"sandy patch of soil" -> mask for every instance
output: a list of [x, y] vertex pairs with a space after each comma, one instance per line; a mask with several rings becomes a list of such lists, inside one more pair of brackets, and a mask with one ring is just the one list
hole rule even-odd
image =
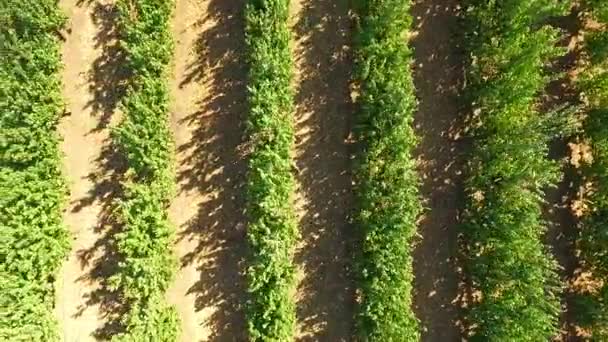
[[246, 329], [242, 308], [245, 298], [245, 282], [242, 274], [246, 245], [244, 225], [244, 185], [246, 165], [239, 147], [242, 142], [242, 125], [246, 112], [246, 70], [242, 55], [244, 46], [242, 15], [244, 0], [177, 0], [172, 32], [176, 43], [172, 89], [171, 122], [175, 141], [178, 184], [176, 197], [171, 205], [170, 217], [177, 229], [176, 253], [181, 265], [174, 283], [167, 293], [169, 301], [177, 307], [182, 323], [182, 335], [179, 341], [244, 341]]
[[119, 66], [123, 64], [120, 52], [116, 44], [116, 13], [111, 1], [88, 1], [62, 0], [61, 5], [70, 19], [63, 49], [64, 68], [63, 73], [64, 93], [68, 114], [60, 120], [59, 131], [63, 138], [64, 170], [70, 190], [69, 202], [64, 215], [65, 221], [74, 238], [70, 255], [60, 271], [57, 282], [56, 314], [60, 323], [63, 341], [87, 341], [106, 337], [110, 333], [119, 314], [113, 295], [107, 290], [106, 280], [116, 262], [109, 242], [115, 227], [110, 220], [111, 207], [119, 189], [117, 179], [122, 165], [114, 153], [109, 138], [109, 128], [117, 119], [116, 107], [122, 93], [125, 73]]

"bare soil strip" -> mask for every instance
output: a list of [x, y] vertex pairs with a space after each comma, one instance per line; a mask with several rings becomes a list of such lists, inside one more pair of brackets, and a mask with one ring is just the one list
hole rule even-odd
[[419, 101], [419, 109], [415, 119], [416, 132], [421, 139], [417, 154], [422, 185], [421, 191], [427, 210], [419, 225], [421, 240], [416, 248], [414, 256], [415, 286], [414, 306], [422, 327], [422, 341], [460, 341], [459, 302], [459, 265], [457, 261], [458, 249], [459, 213], [463, 199], [462, 173], [467, 145], [460, 139], [463, 122], [458, 98], [463, 76], [462, 56], [457, 43], [459, 38], [454, 34], [460, 30], [457, 16], [459, 0], [417, 0], [414, 5], [415, 30], [412, 42], [415, 50], [415, 84]]
[[177, 230], [176, 252], [181, 266], [175, 282], [168, 292], [169, 301], [177, 306], [182, 322], [182, 341], [243, 341], [246, 330], [242, 307], [245, 300], [245, 284], [242, 274], [246, 243], [244, 225], [244, 184], [246, 167], [240, 146], [243, 134], [242, 123], [246, 113], [246, 70], [242, 56], [244, 44], [242, 17], [243, 0], [177, 0], [173, 29], [176, 46], [174, 76], [172, 82], [172, 125], [177, 151], [176, 161], [178, 182], [177, 195], [170, 209], [170, 216]]
[[348, 140], [354, 113], [349, 87], [352, 64], [350, 53], [351, 29], [348, 1], [293, 0], [291, 11], [295, 40], [293, 48], [295, 63], [296, 113], [296, 145], [295, 158], [297, 169], [298, 192], [296, 201], [301, 239], [296, 254], [296, 263], [299, 269], [299, 283], [297, 289], [297, 341], [350, 341], [353, 321], [354, 291], [350, 273], [351, 264], [350, 245], [354, 240], [349, 215], [353, 204], [350, 151]]
[[[560, 267], [560, 276], [563, 284], [566, 284], [564, 295], [562, 299], [562, 310], [560, 320], [561, 334], [554, 339], [558, 341], [577, 341], [581, 339], [577, 331], [574, 307], [575, 290], [573, 286], [580, 271], [576, 254], [577, 219], [574, 210], [580, 178], [579, 169], [581, 156], [577, 150], [584, 151], [585, 146], [572, 141], [571, 136], [554, 141], [551, 145], [549, 152], [551, 159], [563, 161], [564, 177], [557, 188], [547, 189], [546, 193], [545, 218], [548, 222], [548, 230], [546, 236], [546, 242], [549, 246]], [[554, 64], [552, 72], [565, 72], [563, 77], [549, 84], [543, 105], [549, 110], [557, 106], [568, 105], [577, 105], [579, 101], [579, 95], [573, 83], [580, 52], [580, 24], [576, 8], [570, 15], [556, 19], [553, 26], [563, 29], [564, 35], [560, 45], [568, 49], [568, 53]]]
[[60, 271], [57, 284], [56, 312], [63, 335], [63, 341], [87, 341], [106, 337], [110, 334], [119, 315], [119, 307], [108, 290], [106, 281], [116, 262], [110, 243], [115, 226], [110, 219], [111, 206], [119, 188], [117, 178], [121, 173], [122, 166], [113, 151], [109, 137], [109, 128], [117, 119], [116, 107], [122, 93], [126, 73], [119, 68], [123, 63], [116, 41], [116, 13], [111, 1], [90, 1], [62, 0], [61, 5], [70, 19], [63, 51], [64, 69], [63, 74], [64, 92], [68, 113], [60, 122], [59, 130], [63, 138], [64, 168], [70, 191], [69, 204], [64, 215], [66, 224], [73, 235], [72, 252]]
[[[556, 188], [548, 189], [545, 198], [545, 218], [548, 222], [548, 229], [546, 237], [546, 242], [560, 267], [559, 273], [562, 282], [565, 286], [562, 301], [562, 308], [560, 320], [561, 333], [554, 340], [572, 342], [580, 340], [576, 325], [576, 314], [574, 310], [574, 300], [576, 296], [576, 290], [573, 286], [580, 271], [576, 254], [577, 218], [573, 215], [572, 206], [577, 196], [578, 175], [576, 169], [571, 165], [565, 164], [564, 169], [565, 175]], [[569, 155], [570, 151], [564, 139], [553, 143], [550, 149], [550, 156], [554, 159], [571, 160]]]

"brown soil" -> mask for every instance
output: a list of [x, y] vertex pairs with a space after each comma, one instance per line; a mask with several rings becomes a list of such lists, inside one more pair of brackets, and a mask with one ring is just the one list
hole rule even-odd
[[[560, 267], [559, 273], [563, 283], [566, 287], [562, 301], [562, 310], [560, 319], [561, 333], [555, 340], [560, 341], [577, 341], [576, 315], [574, 311], [574, 303], [575, 291], [573, 286], [576, 280], [575, 273], [579, 264], [575, 253], [576, 249], [575, 244], [577, 229], [576, 225], [577, 219], [571, 209], [576, 197], [576, 191], [574, 181], [577, 177], [576, 172], [571, 165], [564, 165], [565, 176], [556, 188], [547, 190], [546, 195], [545, 216], [548, 221], [548, 228], [546, 241]], [[568, 152], [564, 141], [552, 143], [550, 154], [554, 159], [564, 159]]]
[[296, 74], [295, 78], [296, 100], [296, 144], [295, 159], [298, 171], [297, 177], [298, 187], [296, 201], [301, 237], [296, 254], [296, 263], [299, 268], [297, 294], [297, 341], [350, 341], [353, 320], [354, 290], [350, 274], [351, 259], [349, 246], [352, 241], [352, 228], [349, 222], [349, 216], [353, 203], [351, 184], [349, 135], [353, 113], [353, 106], [350, 98], [349, 83], [352, 64], [350, 53], [351, 33], [351, 23], [348, 1], [294, 0], [291, 9], [295, 41], [293, 47]]
[[176, 45], [172, 91], [171, 121], [176, 145], [177, 195], [170, 208], [170, 216], [177, 230], [176, 252], [181, 266], [174, 283], [168, 291], [168, 300], [177, 307], [182, 323], [181, 341], [243, 341], [246, 329], [242, 308], [245, 297], [245, 286], [242, 274], [244, 253], [246, 244], [244, 226], [244, 181], [246, 166], [239, 148], [242, 140], [242, 124], [246, 110], [245, 89], [246, 72], [242, 55], [244, 44], [242, 21], [243, 0], [177, 0], [173, 29]]
[[120, 173], [121, 164], [115, 157], [109, 139], [109, 126], [116, 121], [115, 109], [122, 90], [124, 72], [117, 67], [123, 63], [116, 45], [114, 26], [115, 12], [109, 1], [90, 2], [71, 0], [62, 0], [61, 5], [70, 19], [63, 49], [64, 70], [63, 74], [64, 94], [69, 114], [61, 119], [59, 131], [63, 138], [64, 168], [70, 191], [70, 196], [64, 219], [74, 238], [70, 255], [60, 271], [57, 282], [56, 313], [60, 324], [63, 341], [87, 341], [106, 336], [114, 326], [118, 308], [107, 288], [106, 279], [115, 264], [115, 259], [108, 238], [112, 233], [114, 226], [109, 218], [112, 199], [116, 197], [118, 188], [116, 178]]
[[415, 51], [415, 83], [419, 100], [419, 109], [415, 118], [415, 128], [421, 140], [418, 150], [419, 172], [422, 178], [421, 193], [427, 209], [419, 225], [421, 239], [414, 252], [415, 288], [414, 306], [422, 327], [422, 341], [457, 341], [461, 339], [459, 316], [459, 265], [457, 261], [458, 247], [458, 217], [463, 199], [462, 173], [467, 145], [459, 136], [463, 123], [458, 98], [463, 76], [462, 56], [457, 43], [459, 39], [454, 33], [460, 31], [458, 17], [459, 0], [419, 0], [414, 3], [415, 30], [412, 41]]
[[[588, 159], [584, 144], [576, 144], [571, 141], [571, 136], [552, 142], [549, 153], [551, 158], [562, 162], [564, 175], [556, 188], [547, 189], [546, 194], [545, 217], [548, 222], [548, 230], [546, 236], [546, 242], [549, 246], [560, 267], [559, 273], [562, 281], [566, 286], [562, 302], [562, 310], [560, 320], [561, 334], [554, 339], [557, 341], [575, 341], [579, 340], [574, 303], [575, 291], [573, 287], [575, 280], [575, 273], [578, 266], [575, 243], [577, 232], [577, 219], [573, 207], [576, 200], [577, 184], [577, 168], [581, 162]], [[560, 45], [568, 48], [568, 53], [553, 64], [553, 71], [566, 73], [563, 77], [549, 84], [543, 104], [545, 110], [565, 105], [577, 105], [579, 96], [574, 86], [572, 77], [574, 76], [579, 53], [579, 28], [578, 11], [574, 10], [569, 16], [558, 18], [550, 24], [563, 30], [565, 34]]]

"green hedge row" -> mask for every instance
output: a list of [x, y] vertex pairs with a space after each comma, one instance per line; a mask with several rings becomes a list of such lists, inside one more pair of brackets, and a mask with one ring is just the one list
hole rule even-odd
[[123, 120], [113, 132], [113, 139], [126, 159], [128, 167], [123, 184], [124, 195], [118, 204], [117, 218], [122, 225], [122, 231], [115, 236], [118, 251], [122, 258], [117, 271], [111, 280], [114, 287], [120, 292], [128, 310], [122, 322], [126, 331], [114, 336], [113, 341], [175, 341], [179, 332], [179, 323], [176, 310], [165, 302], [165, 292], [170, 284], [177, 265], [171, 250], [173, 230], [168, 219], [168, 207], [173, 194], [174, 177], [173, 170], [173, 148], [168, 119], [169, 92], [168, 87], [168, 68], [172, 59], [173, 44], [169, 25], [174, 2], [166, 0], [119, 0], [121, 44], [128, 57], [127, 66], [132, 73], [128, 90], [120, 105], [124, 116]]
[[585, 168], [586, 181], [592, 182], [592, 190], [586, 199], [589, 204], [590, 210], [582, 221], [579, 243], [583, 263], [592, 273], [597, 280], [603, 281], [603, 285], [580, 298], [583, 305], [579, 317], [579, 323], [589, 330], [594, 340], [608, 340], [608, 2], [601, 0], [587, 0], [583, 6], [583, 10], [589, 18], [603, 25], [603, 28], [588, 33], [585, 38], [586, 46], [584, 51], [587, 62], [584, 66], [579, 82], [580, 89], [583, 94], [588, 111], [588, 117], [584, 125], [584, 140], [590, 144], [593, 158], [593, 163]]
[[359, 206], [356, 217], [356, 222], [362, 233], [357, 260], [359, 308], [357, 316], [357, 334], [362, 341], [416, 341], [420, 339], [418, 322], [412, 310], [412, 240], [416, 233], [416, 222], [422, 210], [418, 189], [419, 183], [412, 152], [418, 142], [412, 127], [414, 113], [417, 108], [412, 77], [412, 53], [407, 43], [407, 35], [412, 23], [410, 12], [411, 1], [403, 0], [358, 0], [355, 5], [358, 18], [358, 32], [355, 48], [356, 66], [355, 77], [360, 87], [360, 95], [357, 101], [360, 109], [357, 119], [356, 136], [361, 146], [355, 173], [356, 185], [355, 190]]
[[545, 72], [548, 62], [564, 52], [555, 47], [558, 33], [543, 24], [550, 16], [565, 14], [565, 10], [558, 0], [504, 0], [500, 1], [468, 0], [466, 11], [467, 40], [471, 63], [467, 78], [474, 114], [472, 122], [475, 143], [469, 158], [467, 188], [468, 194], [463, 233], [468, 248], [466, 265], [475, 299], [467, 316], [472, 341], [548, 341], [556, 333], [560, 306], [559, 294], [561, 290], [557, 273], [557, 264], [543, 244], [545, 229], [542, 212], [544, 189], [555, 184], [560, 178], [559, 165], [548, 159], [548, 142], [558, 134], [563, 120], [551, 113], [540, 113], [538, 96], [550, 82]]
[[292, 259], [297, 235], [297, 228], [293, 205], [295, 183], [292, 171], [292, 153], [294, 141], [293, 120], [292, 59], [289, 46], [290, 36], [288, 17], [289, 0], [249, 0], [246, 5], [246, 40], [248, 48], [249, 68], [248, 100], [250, 106], [247, 127], [251, 149], [247, 184], [248, 236], [251, 254], [247, 274], [250, 301], [247, 309], [249, 337], [254, 341], [289, 341], [293, 339], [295, 324], [294, 285], [294, 267]]
[[62, 101], [60, 76], [61, 62], [58, 34], [65, 20], [54, 0], [2, 0], [0, 4], [0, 341], [59, 341], [58, 327], [53, 315], [54, 299], [54, 277], [69, 250], [69, 233], [62, 223], [62, 212], [68, 191], [62, 177], [58, 135], [56, 129], [58, 121], [64, 110]]

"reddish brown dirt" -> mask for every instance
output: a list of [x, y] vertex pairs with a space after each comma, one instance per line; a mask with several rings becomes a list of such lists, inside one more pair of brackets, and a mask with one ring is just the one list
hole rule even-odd
[[182, 323], [182, 335], [179, 341], [242, 341], [245, 337], [245, 324], [242, 308], [245, 298], [245, 286], [242, 274], [245, 246], [243, 186], [246, 166], [239, 150], [243, 133], [241, 125], [246, 112], [245, 89], [246, 71], [241, 50], [244, 46], [242, 16], [243, 0], [177, 0], [173, 29], [176, 45], [172, 91], [171, 121], [177, 150], [176, 161], [178, 182], [177, 195], [170, 208], [170, 216], [177, 229], [176, 251], [181, 266], [174, 283], [168, 291], [168, 300], [177, 307]]
[[350, 275], [351, 257], [349, 253], [353, 234], [349, 219], [349, 214], [353, 204], [350, 167], [350, 148], [347, 142], [354, 110], [350, 98], [349, 83], [352, 66], [350, 53], [351, 33], [348, 1], [293, 0], [291, 11], [295, 41], [293, 47], [296, 75], [295, 79], [296, 99], [296, 142], [295, 159], [298, 171], [297, 177], [298, 187], [296, 201], [301, 236], [296, 255], [296, 263], [299, 269], [297, 293], [297, 341], [350, 341], [353, 320], [354, 290]]
[[414, 306], [422, 327], [422, 341], [460, 341], [459, 314], [459, 265], [457, 261], [458, 247], [458, 217], [463, 199], [462, 172], [467, 145], [459, 138], [463, 119], [461, 115], [458, 98], [463, 76], [462, 56], [457, 45], [459, 38], [454, 33], [460, 31], [457, 14], [459, 1], [419, 0], [414, 3], [415, 30], [412, 42], [415, 50], [415, 84], [420, 104], [415, 119], [415, 128], [421, 140], [417, 153], [422, 181], [421, 193], [427, 209], [419, 225], [420, 240], [414, 253], [415, 289]]
[[115, 32], [115, 13], [110, 1], [90, 1], [62, 0], [61, 5], [70, 19], [63, 49], [64, 69], [63, 73], [64, 93], [69, 114], [61, 119], [59, 130], [63, 138], [64, 168], [70, 191], [69, 203], [63, 219], [73, 235], [72, 252], [60, 271], [57, 283], [56, 312], [60, 324], [63, 341], [87, 341], [106, 336], [112, 328], [118, 313], [113, 297], [107, 289], [106, 279], [116, 261], [108, 242], [114, 226], [109, 219], [112, 199], [117, 196], [117, 178], [121, 166], [114, 156], [109, 137], [109, 127], [117, 118], [115, 111], [117, 102], [122, 92], [122, 81], [124, 73], [117, 67], [122, 61], [116, 45]]

